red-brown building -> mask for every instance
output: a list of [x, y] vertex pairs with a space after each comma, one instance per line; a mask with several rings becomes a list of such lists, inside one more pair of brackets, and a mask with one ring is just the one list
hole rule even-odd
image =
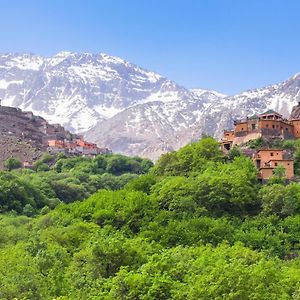
[[50, 140], [48, 141], [48, 145], [49, 147], [58, 148], [64, 148], [65, 146], [65, 145], [64, 141], [60, 140]]
[[278, 113], [272, 110], [268, 110], [268, 111], [264, 113], [259, 115], [255, 115], [242, 120], [238, 120], [234, 122], [234, 130], [225, 130], [221, 140], [222, 150], [227, 151], [234, 145], [239, 145], [260, 137], [276, 137], [284, 139], [289, 139], [300, 138], [300, 120], [289, 120], [285, 119]]
[[80, 137], [74, 141], [65, 139], [65, 140], [56, 139], [54, 140], [48, 140], [48, 151], [51, 153], [57, 153], [62, 152], [68, 154], [74, 154], [92, 156], [99, 154], [106, 154], [111, 152], [108, 149], [104, 148], [99, 148], [96, 144], [87, 142]]
[[[300, 119], [295, 119], [289, 120], [285, 119], [278, 113], [272, 110], [269, 110], [264, 113], [259, 115], [255, 115], [242, 120], [238, 120], [234, 122], [234, 130], [225, 130], [221, 142], [222, 151], [226, 152], [229, 151], [233, 145], [240, 145], [261, 137], [267, 137], [285, 139], [293, 139], [300, 138]], [[285, 170], [285, 178], [290, 179], [294, 177], [294, 161], [281, 149], [260, 149], [253, 156], [253, 160], [259, 171], [259, 178], [266, 180], [270, 178], [273, 174], [274, 170], [277, 166], [283, 166]]]
[[258, 150], [256, 154], [254, 154], [253, 159], [255, 165], [259, 171], [259, 178], [264, 179], [269, 179], [273, 175], [274, 169], [278, 166], [284, 167], [285, 171], [285, 179], [292, 179], [294, 176], [294, 163], [292, 159], [289, 159], [282, 149], [262, 149]]

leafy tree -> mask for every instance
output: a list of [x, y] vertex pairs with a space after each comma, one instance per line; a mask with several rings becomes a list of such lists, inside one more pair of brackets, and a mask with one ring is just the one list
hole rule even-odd
[[26, 204], [23, 209], [23, 214], [29, 217], [32, 217], [35, 213], [34, 209], [31, 204]]
[[147, 194], [150, 194], [151, 190], [152, 187], [156, 184], [159, 179], [153, 174], [149, 173], [150, 174], [142, 175], [130, 181], [126, 184], [125, 189], [139, 191], [141, 191]]
[[267, 215], [270, 214], [277, 214], [280, 216], [286, 216], [295, 214], [300, 212], [300, 187], [297, 183], [292, 183], [286, 186], [280, 184], [264, 185], [259, 192], [259, 196], [261, 200], [262, 204], [262, 209], [263, 207], [262, 213]]
[[11, 158], [7, 159], [4, 163], [4, 167], [8, 169], [8, 171], [12, 171], [10, 170], [21, 168], [22, 164], [20, 161], [14, 158]]
[[49, 166], [45, 163], [42, 163], [37, 166], [36, 167], [37, 172], [45, 171], [49, 171], [50, 170]]
[[257, 199], [257, 192], [258, 188], [257, 183], [257, 171], [252, 163], [248, 158], [242, 157], [238, 157], [230, 164], [221, 164], [213, 168], [209, 168], [197, 177], [198, 194], [199, 202], [210, 211], [220, 214], [228, 213], [229, 214], [245, 215], [246, 213], [255, 214], [259, 208], [259, 205]]
[[179, 212], [185, 211], [190, 212], [195, 212], [197, 206], [197, 188], [195, 181], [184, 177], [171, 177], [167, 178], [155, 186], [152, 191], [154, 199], [158, 201], [160, 209], [175, 210]]
[[158, 161], [153, 169], [154, 174], [161, 176], [161, 175], [170, 176], [187, 175], [192, 172], [200, 172], [204, 170], [207, 166], [209, 164], [223, 161], [223, 155], [220, 149], [219, 145], [217, 141], [210, 137], [206, 137], [197, 142], [198, 143], [193, 143], [182, 148], [178, 151], [165, 154]]
[[238, 157], [242, 156], [242, 153], [240, 149], [235, 145], [236, 146], [233, 146], [230, 150], [228, 154], [228, 159], [231, 161], [233, 161], [235, 157]]

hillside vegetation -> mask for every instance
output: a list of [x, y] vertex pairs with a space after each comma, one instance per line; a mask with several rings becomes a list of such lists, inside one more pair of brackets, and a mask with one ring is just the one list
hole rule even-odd
[[[296, 183], [286, 184], [279, 170], [265, 186], [257, 182], [257, 171], [252, 162], [235, 149], [226, 157], [221, 153], [217, 142], [207, 136], [198, 142], [163, 156], [152, 168], [151, 161], [114, 155], [99, 156], [94, 159], [80, 158], [53, 158], [45, 156], [37, 163], [34, 171], [20, 170], [0, 172], [0, 201], [2, 212], [0, 219], [0, 299], [177, 299], [296, 299], [300, 299], [299, 239], [300, 235], [300, 185]], [[297, 143], [287, 146], [297, 151]]]

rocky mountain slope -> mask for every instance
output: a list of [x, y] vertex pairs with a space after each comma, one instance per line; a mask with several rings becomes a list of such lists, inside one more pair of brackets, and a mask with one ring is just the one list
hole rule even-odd
[[34, 120], [20, 110], [15, 108], [0, 106], [0, 169], [3, 169], [3, 162], [10, 157], [14, 157], [23, 162], [26, 161], [31, 162], [35, 160], [46, 150], [46, 146], [44, 140], [45, 135], [41, 132], [40, 128], [42, 119]]
[[298, 74], [281, 83], [273, 85], [260, 89], [250, 90], [234, 96], [225, 96], [213, 91], [191, 90], [195, 97], [190, 101], [175, 101], [171, 103], [153, 102], [133, 107], [121, 112], [108, 121], [99, 122], [97, 126], [88, 132], [87, 135], [91, 140], [98, 142], [102, 141], [113, 149], [133, 155], [138, 154], [155, 159], [162, 153], [181, 147], [191, 141], [199, 139], [204, 134], [208, 134], [218, 138], [222, 135], [223, 130], [227, 128], [232, 128], [233, 120], [257, 113], [261, 113], [268, 109], [273, 109], [279, 112], [288, 118], [293, 106], [300, 100], [300, 74]]
[[278, 111], [287, 116], [299, 99], [300, 75], [298, 74], [281, 83], [258, 89], [248, 91], [232, 96], [226, 96], [216, 92], [198, 89], [189, 90], [158, 74], [141, 68], [124, 60], [104, 54], [79, 53], [61, 52], [52, 57], [46, 58], [31, 54], [10, 54], [0, 55], [0, 96], [3, 100], [3, 105], [9, 105], [32, 111], [42, 116], [52, 123], [60, 123], [68, 129], [78, 132], [86, 132], [87, 139], [96, 142], [102, 146], [106, 146], [114, 151], [130, 155], [139, 155], [156, 159], [162, 153], [178, 148], [191, 141], [196, 140], [204, 133], [219, 137], [223, 129], [232, 126], [232, 120], [251, 114], [258, 113], [270, 108]]
[[[217, 137], [221, 135], [224, 128], [232, 127], [233, 120], [254, 114], [261, 113], [269, 109], [272, 109], [282, 114], [284, 117], [289, 118], [292, 109], [300, 100], [300, 73], [281, 83], [268, 86], [263, 88], [246, 91], [240, 94], [223, 98], [207, 109], [205, 113], [205, 118], [210, 120], [207, 122], [212, 124], [211, 120], [213, 119], [217, 120], [213, 126], [212, 130], [206, 130], [206, 132]], [[207, 125], [204, 126], [205, 130]]]
[[103, 54], [76, 53], [62, 52], [50, 58], [45, 58], [30, 54], [8, 54], [0, 56], [0, 96], [3, 100], [3, 104], [9, 106], [15, 106], [37, 113], [53, 123], [59, 123], [74, 131], [84, 131], [92, 127], [98, 122], [109, 118], [129, 107], [155, 100], [161, 100], [165, 102], [181, 99], [183, 100], [191, 98], [191, 93], [173, 82], [153, 72], [147, 71], [121, 59]]

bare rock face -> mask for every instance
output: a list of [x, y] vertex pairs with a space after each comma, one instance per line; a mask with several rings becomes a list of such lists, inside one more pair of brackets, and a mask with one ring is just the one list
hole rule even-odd
[[44, 118], [35, 115], [29, 111], [23, 111], [18, 108], [3, 106], [0, 105], [0, 169], [3, 168], [4, 161], [11, 157], [15, 158], [23, 162], [27, 162], [32, 163], [42, 155], [47, 149], [49, 139], [68, 139], [66, 140], [77, 138], [77, 135], [72, 134], [63, 127], [58, 124], [50, 125]]
[[293, 119], [300, 119], [300, 104], [298, 101], [298, 105], [294, 106], [291, 113], [290, 117], [291, 121]]
[[26, 161], [31, 162], [37, 159], [45, 151], [47, 147], [44, 140], [45, 136], [40, 130], [41, 122], [46, 121], [41, 118], [34, 119], [24, 113], [19, 109], [11, 107], [0, 106], [0, 169], [3, 168], [3, 162], [10, 157], [14, 157], [23, 162]]

